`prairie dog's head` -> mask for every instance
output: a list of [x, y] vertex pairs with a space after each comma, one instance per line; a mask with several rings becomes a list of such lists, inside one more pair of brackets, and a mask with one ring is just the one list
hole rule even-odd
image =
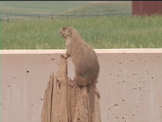
[[72, 37], [72, 33], [75, 32], [77, 32], [74, 28], [70, 27], [64, 27], [60, 30], [60, 34], [63, 38], [67, 39], [68, 37]]

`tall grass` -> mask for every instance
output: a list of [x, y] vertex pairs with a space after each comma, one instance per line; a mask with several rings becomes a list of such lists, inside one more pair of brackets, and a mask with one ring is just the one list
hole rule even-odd
[[73, 27], [77, 30], [84, 40], [88, 43], [94, 48], [102, 49], [115, 48], [162, 48], [162, 16], [158, 16], [148, 17], [149, 16], [141, 17], [134, 17], [125, 15], [127, 16], [113, 16], [91, 17], [82, 17], [63, 18], [65, 17], [60, 18], [56, 18], [52, 21], [53, 20], [33, 20], [23, 21], [3, 22], [1, 24], [2, 41], [1, 42], [1, 49], [65, 49], [65, 40], [59, 35], [59, 31], [62, 27], [69, 26]]

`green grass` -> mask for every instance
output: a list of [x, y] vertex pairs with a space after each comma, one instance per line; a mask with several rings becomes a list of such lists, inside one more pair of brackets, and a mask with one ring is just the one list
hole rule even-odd
[[[39, 18], [39, 15], [31, 16], [6, 16], [2, 17], [2, 21], [21, 20], [37, 19], [41, 18], [40, 19], [50, 18], [51, 20], [51, 15], [49, 17], [49, 14], [57, 15], [59, 14], [62, 15], [72, 15], [70, 14], [77, 15], [82, 15], [97, 14], [101, 14], [120, 13], [131, 13], [132, 9], [131, 1], [1, 1], [2, 10], [1, 14], [4, 15], [24, 15], [39, 14], [43, 14]], [[46, 17], [44, 14], [47, 14]]]
[[11, 14], [18, 14], [22, 15], [23, 14], [59, 14], [63, 12], [71, 10], [77, 8], [90, 2], [91, 1], [2, 1], [0, 2], [1, 4], [1, 13], [2, 15]]
[[[0, 48], [1, 46], [1, 20], [0, 22]], [[1, 100], [1, 79], [0, 82], [0, 102], [2, 103]], [[1, 109], [2, 111], [1, 106], [3, 104], [0, 104], [0, 105], [0, 122], [1, 122]], [[1, 78], [1, 64], [0, 66], [0, 80]], [[0, 56], [0, 65], [1, 63], [1, 55]], [[1, 5], [0, 7], [0, 13], [1, 11]], [[1, 53], [1, 49], [0, 52]]]
[[161, 26], [162, 24], [162, 16], [147, 17], [134, 17], [126, 15], [124, 16], [111, 16], [93, 17], [89, 17], [67, 18], [69, 19], [63, 18], [57, 18], [53, 20], [33, 20], [23, 21], [3, 22], [1, 24], [1, 35], [2, 33], [1, 42], [1, 48], [4, 49], [65, 49], [65, 40], [59, 35], [59, 31], [62, 27], [69, 26], [74, 27], [80, 34], [84, 40], [88, 43], [94, 48], [102, 49], [121, 48], [162, 48], [162, 30]]
[[94, 1], [96, 2], [91, 2], [85, 5], [69, 11], [65, 12], [64, 14], [70, 15], [71, 14], [84, 15], [97, 14], [101, 14], [116, 13], [131, 13], [132, 11], [132, 1]]

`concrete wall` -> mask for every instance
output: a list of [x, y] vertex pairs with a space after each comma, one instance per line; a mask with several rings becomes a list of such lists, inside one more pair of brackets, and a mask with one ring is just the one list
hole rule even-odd
[[[97, 87], [101, 94], [100, 105], [102, 122], [162, 122], [162, 49], [120, 49], [116, 50], [112, 49], [110, 50], [96, 50], [100, 65], [100, 72]], [[55, 73], [55, 75], [59, 65], [60, 59], [61, 54], [65, 53], [65, 50], [2, 50], [1, 53], [1, 101], [1, 111], [2, 115], [1, 122], [40, 122], [41, 118], [41, 113], [43, 102], [43, 98], [45, 89], [46, 89], [50, 74]], [[74, 74], [74, 69], [73, 64], [69, 58], [68, 63], [69, 77], [73, 78]]]

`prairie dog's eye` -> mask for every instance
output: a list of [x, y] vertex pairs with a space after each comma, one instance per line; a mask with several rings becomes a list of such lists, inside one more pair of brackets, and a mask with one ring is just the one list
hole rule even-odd
[[64, 31], [66, 28], [63, 28]]

